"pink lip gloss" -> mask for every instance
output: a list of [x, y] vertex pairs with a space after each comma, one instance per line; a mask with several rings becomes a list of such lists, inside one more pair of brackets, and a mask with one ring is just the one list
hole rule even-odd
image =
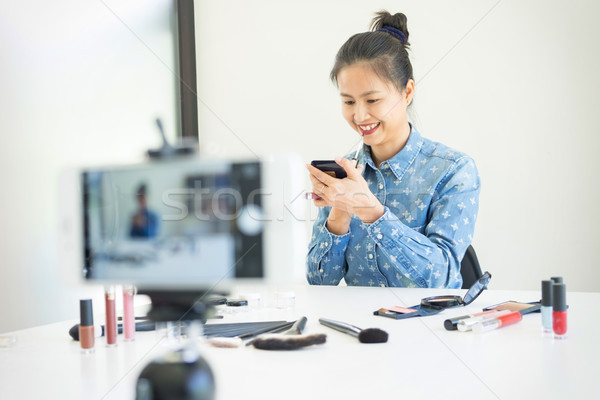
[[566, 285], [562, 283], [554, 283], [552, 292], [553, 306], [553, 325], [554, 337], [557, 339], [562, 339], [566, 338], [567, 326], [567, 315], [566, 292]]
[[123, 323], [124, 341], [133, 341], [135, 338], [135, 321], [134, 314], [133, 303], [135, 292], [135, 287], [132, 285], [123, 285]]
[[106, 326], [106, 342], [108, 347], [116, 346], [117, 342], [117, 323], [116, 316], [115, 293], [115, 287], [111, 285], [105, 287], [105, 292]]

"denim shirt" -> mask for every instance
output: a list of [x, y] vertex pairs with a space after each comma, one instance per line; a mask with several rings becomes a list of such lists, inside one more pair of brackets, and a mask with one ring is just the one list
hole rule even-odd
[[478, 211], [480, 180], [474, 161], [468, 156], [444, 145], [423, 138], [412, 125], [410, 135], [404, 148], [393, 157], [376, 167], [370, 155], [370, 147], [364, 145], [357, 160], [364, 166], [363, 175], [371, 191], [384, 206], [384, 215], [372, 223], [363, 223], [356, 215], [352, 216], [348, 233], [340, 236], [327, 231], [326, 223], [331, 207], [321, 207], [314, 225], [307, 258], [307, 279], [310, 284], [336, 285], [344, 278], [347, 285], [437, 288], [460, 288], [463, 282], [460, 273], [460, 263], [472, 239]]

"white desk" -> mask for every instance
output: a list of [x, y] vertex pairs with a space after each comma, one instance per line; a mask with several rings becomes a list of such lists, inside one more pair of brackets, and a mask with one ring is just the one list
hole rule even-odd
[[[464, 294], [465, 290], [440, 290], [294, 286], [296, 302], [294, 309], [282, 310], [266, 307], [256, 311], [226, 315], [222, 322], [294, 319], [306, 314], [308, 321], [305, 333], [327, 333], [327, 344], [296, 351], [265, 351], [248, 347], [236, 349], [213, 348], [201, 343], [201, 351], [214, 370], [218, 399], [390, 399], [394, 398], [415, 399], [582, 399], [600, 398], [600, 346], [597, 338], [600, 325], [594, 305], [600, 301], [600, 293], [568, 293], [568, 339], [560, 341], [542, 332], [540, 313], [526, 315], [520, 323], [482, 334], [446, 331], [443, 326], [444, 319], [479, 311], [482, 307], [507, 300], [530, 301], [539, 300], [539, 292], [485, 291], [472, 305], [447, 310], [435, 316], [398, 320], [371, 315], [380, 307], [417, 305], [422, 297], [440, 294]], [[94, 355], [82, 355], [78, 343], [71, 340], [67, 333], [75, 320], [9, 333], [19, 339], [14, 347], [0, 350], [0, 399], [134, 399], [136, 379], [142, 369], [165, 348], [158, 332], [137, 332], [135, 342], [120, 342], [116, 348], [106, 348], [104, 338], [98, 338]], [[341, 320], [364, 328], [377, 327], [390, 333], [388, 344], [361, 344], [354, 338], [318, 324], [319, 317]], [[262, 289], [263, 298], [272, 293]]]

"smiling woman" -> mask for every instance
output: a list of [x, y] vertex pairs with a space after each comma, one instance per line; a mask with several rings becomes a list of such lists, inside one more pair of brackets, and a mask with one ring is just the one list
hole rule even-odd
[[335, 161], [346, 170], [347, 178], [337, 179], [309, 165], [308, 169], [313, 189], [320, 196], [313, 202], [319, 208], [319, 215], [314, 224], [307, 260], [307, 279], [312, 284], [338, 284], [343, 278], [348, 285], [414, 287], [461, 287], [460, 263], [472, 239], [478, 210], [480, 183], [474, 161], [465, 154], [423, 137], [408, 120], [407, 111], [415, 92], [413, 73], [407, 51], [409, 34], [405, 15], [379, 12], [373, 22], [371, 31], [354, 35], [339, 50], [330, 78], [339, 88], [344, 119], [363, 138], [364, 144], [358, 156], [358, 168], [349, 159], [351, 154]]

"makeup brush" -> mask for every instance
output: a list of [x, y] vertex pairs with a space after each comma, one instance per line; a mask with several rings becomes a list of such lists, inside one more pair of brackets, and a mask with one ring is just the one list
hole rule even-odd
[[388, 341], [388, 333], [378, 328], [373, 328], [361, 329], [355, 326], [342, 322], [324, 318], [320, 318], [319, 322], [323, 325], [358, 338], [359, 342], [364, 343], [383, 343]]
[[303, 331], [307, 321], [307, 317], [302, 317], [293, 324], [291, 328], [281, 333], [277, 333], [263, 334], [258, 336], [248, 344], [252, 344], [256, 348], [266, 350], [293, 350], [313, 345], [322, 344], [326, 342], [326, 334], [320, 334], [302, 335], [302, 331]]
[[[249, 339], [257, 336], [261, 334], [279, 332], [289, 329], [293, 324], [292, 322], [284, 322], [283, 323], [279, 322], [257, 323], [237, 323], [227, 324], [205, 325], [205, 336], [207, 336], [206, 342], [213, 347], [228, 348], [237, 348], [242, 346], [244, 342], [244, 339]], [[247, 325], [248, 327], [244, 328], [244, 327], [233, 329], [218, 330], [206, 329], [212, 326], [218, 327], [221, 325], [229, 325], [233, 326], [238, 325]]]

